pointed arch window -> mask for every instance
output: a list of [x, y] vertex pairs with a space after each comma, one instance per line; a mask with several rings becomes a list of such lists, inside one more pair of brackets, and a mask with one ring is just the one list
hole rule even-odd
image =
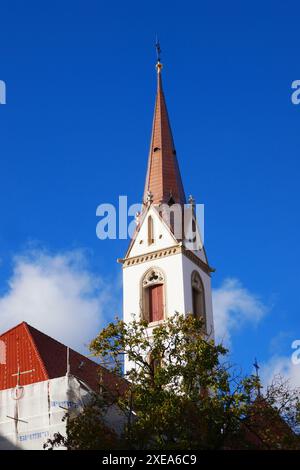
[[193, 313], [196, 318], [203, 319], [204, 323], [204, 327], [206, 330], [206, 320], [205, 299], [205, 295], [203, 283], [201, 278], [198, 272], [195, 270], [192, 274], [191, 285], [192, 283], [192, 295]]
[[154, 242], [154, 224], [153, 219], [151, 215], [149, 215], [148, 218], [148, 245], [152, 245]]
[[150, 323], [158, 322], [163, 320], [165, 316], [165, 296], [164, 287], [165, 281], [163, 273], [157, 268], [151, 268], [144, 276], [142, 282], [142, 315], [143, 319]]

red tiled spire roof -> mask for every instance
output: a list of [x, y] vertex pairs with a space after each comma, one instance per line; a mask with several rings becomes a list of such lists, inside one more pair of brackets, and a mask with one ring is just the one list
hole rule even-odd
[[144, 195], [144, 203], [146, 203], [148, 191], [152, 194], [152, 199], [154, 204], [169, 203], [170, 199], [177, 203], [184, 204], [186, 200], [176, 155], [176, 153], [165, 100], [163, 91], [161, 73], [162, 65], [159, 61], [156, 66], [157, 70], [157, 92], [153, 122], [152, 133]]
[[[6, 356], [5, 364], [0, 363], [0, 390], [3, 390], [16, 387], [17, 381], [17, 377], [12, 374], [16, 374], [19, 368], [20, 372], [33, 371], [20, 376], [20, 385], [22, 386], [64, 376], [67, 372], [67, 346], [59, 342], [24, 322], [0, 335], [0, 341], [5, 344]], [[99, 391], [99, 372], [101, 367], [102, 385], [112, 390], [117, 384], [124, 388], [123, 380], [117, 377], [113, 374], [93, 361], [77, 352], [69, 348], [69, 355], [70, 373], [87, 384], [93, 391]]]

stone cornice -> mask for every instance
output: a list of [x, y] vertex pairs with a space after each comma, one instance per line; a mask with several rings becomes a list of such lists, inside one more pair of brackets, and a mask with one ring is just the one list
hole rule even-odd
[[208, 274], [210, 275], [210, 273], [215, 272], [215, 269], [211, 267], [203, 261], [197, 256], [196, 256], [192, 250], [188, 250], [183, 246], [182, 247], [181, 246], [182, 252], [186, 257], [192, 261], [197, 265], [204, 271]]
[[158, 250], [141, 255], [117, 260], [119, 263], [123, 264], [123, 268], [129, 267], [135, 265], [152, 261], [174, 255], [179, 254], [183, 254], [209, 275], [210, 273], [216, 271], [204, 262], [190, 250], [188, 250], [181, 244], [178, 245]]

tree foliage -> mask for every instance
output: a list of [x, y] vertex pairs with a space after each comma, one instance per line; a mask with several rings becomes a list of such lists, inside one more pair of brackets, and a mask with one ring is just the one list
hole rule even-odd
[[90, 345], [91, 351], [105, 363], [109, 362], [114, 373], [121, 377], [123, 373], [123, 359], [125, 355], [133, 366], [125, 374], [128, 384], [127, 390], [117, 396], [114, 403], [124, 418], [124, 429], [122, 435], [107, 432], [104, 416], [111, 399], [109, 392], [90, 404], [80, 416], [70, 421], [68, 425], [68, 448], [87, 449], [121, 448], [167, 450], [184, 449], [199, 450], [204, 449], [299, 448], [299, 438], [294, 431], [299, 424], [299, 390], [291, 390], [284, 381], [277, 381], [263, 393], [259, 380], [256, 376], [241, 376], [227, 361], [227, 350], [221, 345], [216, 345], [205, 336], [202, 322], [191, 315], [185, 316], [177, 314], [153, 329], [150, 336], [147, 322], [133, 321], [129, 325], [119, 320], [103, 329]]

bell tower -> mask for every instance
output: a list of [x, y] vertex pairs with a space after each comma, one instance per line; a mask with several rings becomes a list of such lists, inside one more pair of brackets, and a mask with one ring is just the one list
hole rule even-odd
[[[128, 323], [134, 319], [147, 319], [150, 335], [153, 328], [175, 313], [192, 314], [203, 318], [207, 337], [213, 337], [214, 333], [211, 288], [211, 274], [213, 270], [208, 263], [204, 247], [196, 244], [191, 249], [191, 239], [196, 240], [201, 239], [196, 218], [195, 203], [191, 196], [187, 202], [180, 172], [162, 84], [162, 64], [159, 57], [156, 65], [157, 77], [157, 88], [147, 172], [141, 213], [137, 215], [136, 229], [125, 257], [121, 261], [123, 265], [123, 320]], [[131, 366], [125, 361], [125, 370]]]

